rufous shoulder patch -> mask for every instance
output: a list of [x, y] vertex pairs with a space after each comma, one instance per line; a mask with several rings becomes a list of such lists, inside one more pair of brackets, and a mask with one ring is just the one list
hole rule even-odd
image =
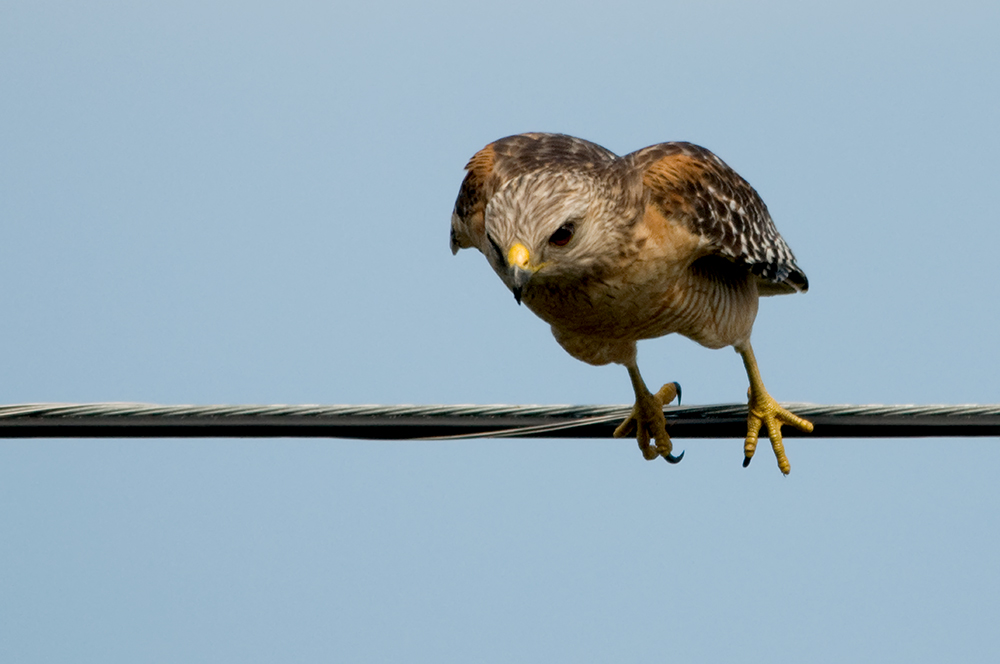
[[695, 157], [682, 153], [675, 153], [664, 156], [648, 166], [643, 174], [643, 184], [655, 190], [670, 190], [684, 188], [685, 183], [696, 182], [701, 179], [707, 169], [704, 161]]
[[494, 167], [496, 155], [493, 143], [486, 146], [475, 154], [469, 161], [465, 168], [474, 177], [477, 182], [481, 183], [485, 181], [492, 172]]

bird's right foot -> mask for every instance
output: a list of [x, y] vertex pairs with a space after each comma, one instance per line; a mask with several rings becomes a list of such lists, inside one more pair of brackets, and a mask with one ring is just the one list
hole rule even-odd
[[[668, 463], [678, 463], [684, 456], [683, 452], [675, 457], [672, 453], [672, 443], [666, 431], [663, 406], [670, 403], [676, 398], [680, 402], [681, 388], [677, 382], [665, 384], [655, 395], [643, 389], [644, 394], [637, 396], [637, 400], [632, 412], [614, 432], [614, 437], [619, 438], [635, 434], [640, 449], [645, 459], [652, 460], [662, 456]], [[651, 440], [656, 441], [651, 445]]]

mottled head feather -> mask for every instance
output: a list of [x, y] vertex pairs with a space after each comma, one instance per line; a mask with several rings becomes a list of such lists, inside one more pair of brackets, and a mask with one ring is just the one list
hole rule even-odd
[[466, 166], [467, 173], [460, 189], [452, 216], [451, 233], [451, 248], [454, 254], [461, 248], [477, 247], [486, 254], [484, 227], [485, 207], [495, 193], [514, 178], [541, 170], [556, 171], [588, 172], [604, 168], [616, 158], [613, 153], [589, 141], [561, 134], [529, 133], [506, 137], [489, 144], [473, 156]]
[[[492, 197], [486, 209], [485, 232], [491, 245], [496, 244], [505, 251], [518, 242], [528, 249], [533, 265], [540, 267], [539, 276], [555, 278], [570, 274], [582, 276], [609, 264], [608, 245], [623, 237], [623, 229], [616, 223], [618, 216], [614, 213], [619, 201], [603, 196], [601, 180], [587, 174], [564, 170], [529, 172], [510, 180]], [[562, 246], [550, 242], [556, 231], [568, 225], [572, 230], [572, 238]], [[492, 258], [496, 250], [485, 252], [502, 278], [504, 266]]]

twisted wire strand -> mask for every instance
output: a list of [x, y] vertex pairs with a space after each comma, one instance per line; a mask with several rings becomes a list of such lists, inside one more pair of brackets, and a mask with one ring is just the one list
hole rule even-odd
[[[455, 440], [479, 438], [606, 438], [631, 411], [631, 406], [527, 405], [167, 405], [132, 403], [38, 403], [0, 406], [0, 438], [287, 437], [320, 437], [409, 440]], [[842, 405], [782, 404], [790, 410], [814, 422], [814, 433], [805, 435], [790, 427], [783, 429], [786, 436], [851, 438], [941, 436], [1000, 436], [1000, 405]], [[676, 438], [743, 438], [746, 434], [746, 404], [665, 407], [669, 433]]]

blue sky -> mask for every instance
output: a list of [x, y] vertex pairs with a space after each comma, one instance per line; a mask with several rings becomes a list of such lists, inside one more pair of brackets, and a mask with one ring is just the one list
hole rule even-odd
[[[765, 381], [778, 400], [824, 403], [998, 403], [997, 190], [1000, 138], [1000, 9], [991, 3], [640, 3], [372, 4], [366, 8], [325, 3], [14, 2], [0, 8], [0, 345], [0, 402], [135, 401], [166, 403], [626, 403], [633, 397], [624, 368], [586, 366], [563, 353], [541, 321], [515, 303], [480, 254], [448, 252], [449, 216], [467, 158], [492, 139], [527, 130], [580, 135], [621, 153], [666, 140], [690, 140], [714, 150], [757, 188], [810, 280], [809, 294], [763, 300], [753, 339]], [[3, 661], [697, 661], [995, 661], [1000, 652], [997, 477], [1000, 455], [996, 440], [795, 440], [787, 445], [793, 474], [783, 479], [767, 449], [744, 471], [740, 441], [676, 441], [687, 454], [679, 466], [645, 462], [628, 441], [497, 441], [394, 443], [319, 440], [7, 441], [0, 444], [0, 654]], [[641, 343], [639, 363], [649, 384], [678, 380], [688, 403], [730, 403], [746, 395], [746, 374], [732, 350], [710, 351], [680, 337]]]

